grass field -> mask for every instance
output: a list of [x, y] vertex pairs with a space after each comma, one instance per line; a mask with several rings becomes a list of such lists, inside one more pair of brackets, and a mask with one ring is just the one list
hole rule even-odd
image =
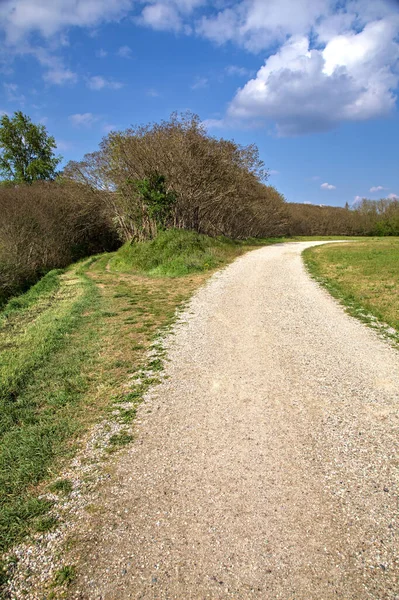
[[372, 322], [371, 316], [399, 331], [399, 238], [384, 237], [356, 241], [356, 243], [347, 243], [318, 246], [304, 251], [304, 260], [311, 274], [325, 285], [334, 296], [344, 302], [352, 314], [368, 322]]
[[[202, 284], [215, 268], [220, 267], [254, 246], [250, 244], [216, 240], [184, 232], [169, 232], [156, 241], [134, 247], [125, 246], [116, 253], [91, 258], [62, 271], [52, 271], [25, 294], [10, 301], [0, 315], [0, 552], [6, 551], [31, 532], [44, 531], [57, 525], [47, 514], [52, 505], [38, 496], [48, 490], [57, 491], [56, 477], [61, 468], [74, 454], [84, 433], [119, 403], [127, 399], [126, 381], [136, 372], [149, 366], [154, 372], [161, 368], [157, 360], [148, 362], [147, 352], [159, 330], [172, 322], [176, 309]], [[127, 425], [135, 416], [135, 404], [141, 398], [136, 395], [131, 406], [120, 413]], [[111, 440], [116, 448], [131, 440], [127, 429]], [[71, 487], [68, 481], [62, 483], [60, 494]], [[263, 240], [262, 244], [279, 240]]]

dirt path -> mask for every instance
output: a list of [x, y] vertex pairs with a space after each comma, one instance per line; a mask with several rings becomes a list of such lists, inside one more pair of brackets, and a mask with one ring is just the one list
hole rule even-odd
[[299, 253], [313, 243], [297, 243], [263, 248], [246, 255], [215, 276], [196, 294], [169, 342], [168, 378], [140, 408], [136, 441], [121, 459], [105, 497], [98, 528], [88, 533], [85, 543], [86, 565], [72, 597], [84, 599], [123, 600], [128, 598], [152, 600], [258, 599], [262, 600], [399, 599], [398, 488], [399, 353], [380, 340], [375, 333], [352, 318], [305, 274]]

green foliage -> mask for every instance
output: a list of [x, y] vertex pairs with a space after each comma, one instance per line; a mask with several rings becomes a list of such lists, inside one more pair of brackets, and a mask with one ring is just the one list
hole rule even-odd
[[377, 200], [369, 200], [364, 198], [356, 207], [354, 211], [361, 226], [361, 232], [366, 235], [389, 236], [399, 236], [399, 200], [395, 198], [388, 198]]
[[166, 181], [165, 177], [157, 173], [153, 173], [147, 178], [135, 181], [134, 184], [141, 199], [148, 212], [149, 217], [154, 220], [159, 230], [165, 229], [166, 226], [171, 219], [173, 206], [176, 202], [176, 196], [174, 192], [167, 190]]
[[57, 571], [54, 578], [54, 586], [67, 586], [71, 584], [75, 580], [76, 576], [76, 568], [71, 565], [66, 565]]
[[56, 145], [54, 137], [49, 136], [44, 125], [34, 125], [29, 117], [18, 111], [11, 118], [7, 115], [3, 115], [0, 120], [0, 147], [2, 151], [0, 155], [0, 173], [4, 179], [16, 183], [31, 183], [38, 180], [53, 180], [56, 175], [56, 169], [62, 158], [54, 155]]

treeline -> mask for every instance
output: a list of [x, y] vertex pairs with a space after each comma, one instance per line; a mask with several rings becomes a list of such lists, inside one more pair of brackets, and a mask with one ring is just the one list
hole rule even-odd
[[[111, 133], [103, 139], [97, 152], [86, 155], [81, 161], [70, 162], [61, 174], [47, 182], [24, 183], [23, 179], [0, 186], [0, 302], [30, 285], [50, 269], [64, 266], [84, 256], [113, 249], [127, 241], [139, 241], [154, 238], [158, 231], [173, 228], [187, 229], [212, 236], [224, 236], [236, 239], [304, 235], [399, 235], [399, 208], [397, 200], [363, 201], [354, 209], [288, 203], [275, 188], [266, 184], [268, 175], [255, 145], [242, 146], [230, 140], [218, 139], [208, 135], [197, 116], [189, 113], [180, 116], [175, 114], [167, 121]], [[30, 128], [34, 127], [28, 119], [17, 114], [15, 124]], [[29, 172], [24, 168], [14, 168], [13, 172]], [[21, 134], [22, 143], [27, 137]]]
[[399, 201], [395, 199], [381, 199], [377, 201], [364, 199], [351, 208], [346, 208], [307, 204], [287, 203], [286, 206], [288, 217], [286, 234], [290, 236], [300, 235], [315, 236], [341, 235], [354, 236], [372, 236], [399, 235]]

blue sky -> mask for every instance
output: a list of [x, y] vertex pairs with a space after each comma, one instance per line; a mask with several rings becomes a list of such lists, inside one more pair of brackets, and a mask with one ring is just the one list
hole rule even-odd
[[44, 123], [55, 139], [65, 160], [81, 158], [84, 153], [94, 151], [108, 130], [168, 118], [171, 112], [189, 110], [199, 114], [213, 135], [233, 138], [241, 144], [256, 143], [270, 173], [270, 180], [290, 201], [342, 205], [364, 196], [375, 198], [399, 194], [399, 174], [397, 154], [399, 123], [396, 98], [399, 79], [399, 2], [393, 0], [209, 0], [0, 0], [0, 111], [11, 113], [17, 109]]

